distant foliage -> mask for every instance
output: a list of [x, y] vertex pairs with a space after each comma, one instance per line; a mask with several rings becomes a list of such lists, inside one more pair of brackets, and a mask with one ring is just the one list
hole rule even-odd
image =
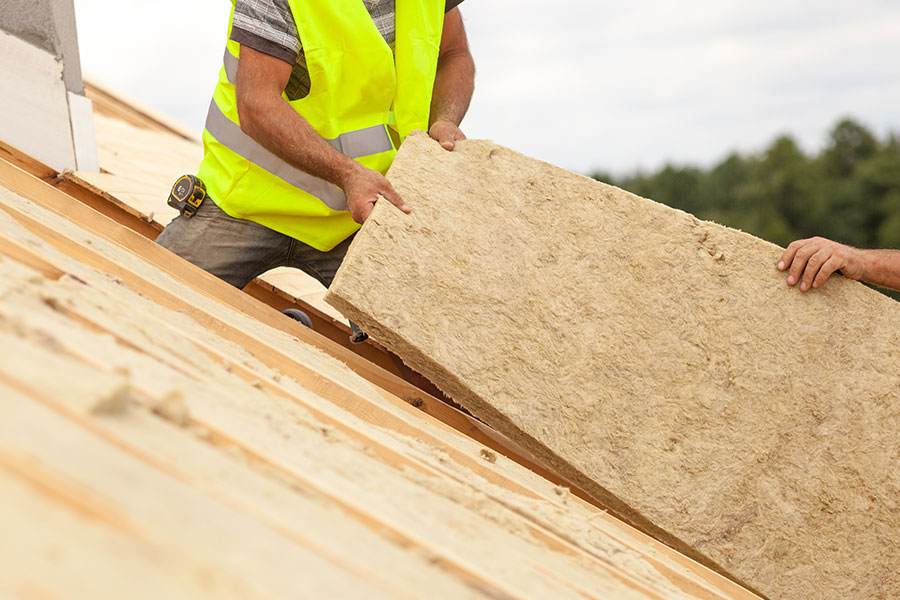
[[807, 156], [790, 136], [780, 136], [763, 152], [747, 156], [732, 154], [709, 170], [668, 165], [656, 173], [613, 178], [597, 172], [593, 177], [637, 194], [716, 222], [743, 230], [784, 247], [795, 239], [819, 235], [862, 248], [900, 248], [900, 137], [894, 133], [881, 141], [864, 126], [850, 118], [839, 122], [830, 133], [828, 144], [818, 156]]

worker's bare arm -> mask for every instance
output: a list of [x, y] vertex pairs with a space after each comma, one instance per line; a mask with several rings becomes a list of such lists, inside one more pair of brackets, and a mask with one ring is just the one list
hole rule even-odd
[[321, 137], [305, 119], [292, 108], [282, 95], [291, 75], [292, 64], [245, 46], [241, 50], [236, 86], [236, 100], [241, 129], [260, 144], [287, 162], [304, 171], [340, 187], [346, 194], [350, 212], [355, 221], [362, 223], [368, 216], [378, 198], [383, 197], [405, 212], [410, 210], [383, 175], [373, 170], [368, 169], [338, 151]]
[[439, 59], [432, 100], [429, 134], [447, 150], [453, 150], [457, 141], [466, 139], [459, 126], [468, 109], [474, 89], [475, 65], [469, 49], [465, 30], [459, 7], [448, 12], [445, 17]]
[[848, 278], [859, 280], [892, 289], [900, 290], [900, 250], [862, 250], [819, 237], [794, 241], [784, 252], [777, 266], [779, 270], [788, 271], [787, 284], [792, 285], [800, 284], [801, 292], [820, 287], [833, 272], [839, 271]]

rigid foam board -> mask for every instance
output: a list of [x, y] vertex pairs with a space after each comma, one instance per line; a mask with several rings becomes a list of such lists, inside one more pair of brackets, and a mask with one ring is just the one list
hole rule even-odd
[[774, 266], [781, 251], [777, 246], [482, 141], [465, 141], [449, 153], [421, 133], [407, 138], [388, 177], [414, 211], [409, 216], [380, 201], [353, 244], [326, 299], [454, 398], [620, 514], [669, 543], [770, 598], [811, 599], [900, 598], [900, 470], [900, 305], [877, 292], [838, 276], [810, 294], [788, 287]]

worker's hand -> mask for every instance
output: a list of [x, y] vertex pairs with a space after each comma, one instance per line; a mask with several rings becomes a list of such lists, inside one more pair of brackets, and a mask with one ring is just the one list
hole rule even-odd
[[455, 148], [456, 142], [467, 139], [466, 137], [456, 124], [446, 120], [441, 120], [434, 122], [429, 130], [430, 137], [439, 142], [444, 149], [451, 151]]
[[411, 210], [394, 189], [388, 179], [376, 171], [363, 167], [357, 163], [357, 167], [344, 180], [342, 187], [345, 193], [349, 210], [354, 221], [361, 224], [368, 218], [378, 200], [383, 197], [402, 211], [408, 214]]
[[778, 262], [777, 267], [780, 271], [788, 270], [787, 284], [793, 286], [799, 282], [801, 291], [805, 292], [812, 288], [819, 288], [833, 272], [840, 270], [845, 277], [857, 280], [861, 278], [863, 269], [862, 262], [857, 249], [820, 237], [796, 240], [789, 245]]

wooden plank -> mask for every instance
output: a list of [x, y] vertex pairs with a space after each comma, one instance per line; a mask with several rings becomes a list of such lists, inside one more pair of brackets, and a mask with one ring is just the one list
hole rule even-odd
[[94, 186], [74, 173], [70, 172], [65, 172], [46, 180], [51, 184], [69, 196], [81, 202], [97, 212], [150, 240], [155, 240], [164, 227], [150, 215], [141, 213], [112, 195]]
[[[78, 492], [62, 495], [61, 490], [47, 487], [48, 479], [35, 477], [36, 465], [22, 464], [21, 460], [8, 455], [0, 447], [0, 521], [3, 527], [4, 544], [0, 544], [0, 597], [41, 600], [53, 599], [84, 600], [131, 598], [138, 600], [155, 600], [161, 598], [181, 600], [242, 597], [235, 588], [226, 588], [214, 592], [188, 573], [191, 566], [176, 564], [166, 556], [165, 547], [108, 524], [106, 514], [86, 513], [77, 500]], [[5, 399], [28, 402], [11, 390], [0, 387]]]
[[[104, 438], [114, 437], [117, 447], [134, 447], [134, 439], [143, 437], [140, 428], [117, 433], [122, 420], [136, 420], [135, 411], [128, 409], [126, 413], [115, 418], [99, 421], [89, 418], [85, 413], [95, 402], [82, 394], [59, 394], [70, 383], [66, 381], [51, 381], [34, 376], [39, 371], [50, 369], [56, 373], [66, 373], [73, 378], [97, 389], [100, 397], [116, 387], [115, 381], [101, 386], [102, 378], [89, 366], [59, 355], [58, 349], [55, 355], [0, 333], [0, 338], [6, 348], [15, 353], [17, 360], [11, 365], [0, 366], [7, 378], [14, 378], [19, 387], [39, 396], [43, 403], [54, 406], [69, 418]], [[89, 347], [106, 357], [117, 357], [111, 361], [95, 361], [111, 371], [116, 370], [115, 359], [119, 360], [133, 369], [144, 374], [144, 378], [155, 382], [165, 378], [169, 366], [163, 366], [163, 373], [153, 373], [159, 370], [158, 363], [148, 360], [137, 362], [121, 353], [129, 353], [128, 349], [106, 350], [100, 339], [90, 340], [90, 335], [80, 337], [58, 316], [45, 307], [42, 314], [38, 315], [25, 309], [18, 313], [8, 302], [0, 305], [7, 319], [15, 319], [20, 335], [28, 335], [29, 320], [42, 328], [38, 335], [53, 335], [58, 344], [73, 344], [65, 349], [68, 353], [80, 351], [76, 347]], [[192, 387], [188, 384], [183, 388], [189, 403], [192, 425], [199, 426], [210, 432], [215, 432], [222, 422], [221, 415], [231, 410], [228, 390], [239, 390], [235, 386], [228, 384], [227, 388], [215, 381], [205, 380]], [[181, 445], [158, 439], [150, 439], [136, 455], [146, 459], [148, 454], [158, 454], [154, 447], [163, 446], [168, 448], [170, 460], [175, 459], [180, 466], [185, 461], [190, 461], [197, 448], [189, 452]], [[628, 583], [629, 588], [643, 590], [645, 597], [662, 599], [629, 576], [598, 561], [594, 561], [598, 567], [604, 570], [612, 577]], [[418, 532], [403, 545], [415, 544], [431, 554], [441, 554], [441, 547], [431, 547], [426, 536]], [[458, 564], [456, 569], [462, 569], [461, 573], [481, 586], [490, 585], [499, 591], [503, 586], [477, 575], [462, 564]], [[225, 430], [220, 430], [218, 435], [229, 437], [235, 436], [228, 443], [244, 445], [248, 442], [246, 433], [242, 434], [232, 426]], [[551, 552], [559, 552], [559, 547], [566, 547], [566, 542], [544, 532], [538, 539], [543, 540]], [[208, 409], [198, 409], [200, 389], [209, 390]], [[152, 464], [166, 471], [172, 471], [166, 460], [153, 459]], [[398, 527], [378, 520], [381, 518], [373, 515], [365, 518], [380, 523], [379, 527]], [[331, 500], [345, 504], [355, 495], [342, 495]], [[359, 463], [370, 462], [375, 458], [368, 455], [361, 455], [354, 460]], [[253, 400], [253, 406], [265, 407], [264, 396]], [[569, 547], [567, 551], [568, 555], [590, 556]], [[320, 485], [306, 477], [301, 482], [312, 487]], [[371, 471], [378, 467], [373, 464], [366, 466], [360, 463], [359, 467]], [[246, 392], [240, 390], [238, 403], [244, 403]], [[244, 417], [232, 422], [237, 424], [246, 422]], [[221, 473], [224, 467], [221, 465], [212, 470]], [[138, 419], [146, 429], [146, 419]], [[152, 397], [156, 390], [146, 390]], [[91, 356], [84, 356], [81, 360], [91, 360]], [[354, 505], [354, 511], [360, 511], [359, 505]], [[405, 526], [406, 536], [412, 530]], [[323, 461], [329, 462], [327, 456], [322, 456]], [[395, 470], [396, 474], [410, 472]]]
[[[192, 170], [203, 158], [203, 147], [200, 141], [187, 140], [176, 137], [170, 133], [138, 128], [117, 119], [113, 119], [98, 115], [95, 120], [101, 149], [108, 158], [120, 159], [124, 164], [145, 165], [136, 170], [141, 170], [148, 175], [159, 173], [171, 168], [184, 168], [188, 165]], [[160, 162], [157, 167], [147, 162], [148, 158]], [[117, 174], [132, 175], [135, 171], [128, 170]]]
[[174, 216], [178, 214], [176, 210], [168, 206], [166, 202], [167, 195], [171, 188], [170, 184], [166, 182], [158, 182], [155, 188], [151, 188], [144, 182], [131, 176], [108, 173], [85, 173], [80, 171], [74, 174], [82, 181], [97, 189], [105, 192], [115, 197], [120, 194], [132, 194], [136, 192], [156, 196], [156, 202], [152, 210], [140, 212], [147, 214], [154, 212], [158, 212], [163, 209]]
[[0, 236], [0, 254], [29, 267], [49, 279], [56, 280], [66, 274], [65, 272], [47, 260], [30, 249], [4, 237]]
[[266, 272], [260, 277], [266, 282], [292, 296], [298, 298], [320, 310], [337, 321], [346, 323], [346, 318], [329, 305], [325, 303], [323, 299], [326, 288], [316, 279], [296, 268], [281, 266]]
[[[159, 181], [153, 186], [149, 186], [129, 177], [107, 173], [88, 173], [80, 171], [68, 177], [69, 179], [83, 184], [96, 193], [107, 196], [113, 201], [117, 201], [139, 213], [142, 219], [148, 221], [156, 221], [161, 225], [165, 225], [177, 216], [179, 212], [167, 205], [167, 200], [174, 178]], [[133, 190], [141, 190], [141, 195], [135, 194]]]
[[57, 171], [4, 141], [0, 139], [0, 158], [22, 169], [40, 179], [47, 179], [57, 174]]
[[104, 90], [92, 83], [85, 81], [85, 94], [93, 101], [95, 113], [102, 116], [127, 122], [133, 126], [161, 131], [169, 131], [164, 126], [146, 117], [139, 112], [120, 102]]
[[[0, 402], [0, 447], [8, 458], [8, 465], [37, 485], [47, 489], [60, 490], [74, 503], [96, 502], [99, 506], [90, 508], [109, 524], [147, 539], [164, 546], [166, 553], [206, 571], [216, 588], [230, 586], [252, 597], [289, 597], [302, 593], [322, 597], [352, 593], [383, 598], [393, 597], [379, 587], [301, 547], [266, 526], [202, 492], [161, 473], [83, 429], [68, 422], [49, 409], [29, 401]], [[5, 397], [13, 397], [10, 388], [4, 386]], [[166, 500], [148, 502], [148, 497]], [[116, 515], [116, 521], [110, 521], [109, 515]]]
[[[406, 545], [383, 537], [315, 498], [312, 488], [298, 493], [285, 483], [257, 472], [231, 454], [202, 441], [188, 431], [152, 414], [146, 407], [135, 406], [113, 418], [96, 418], [85, 412], [83, 402], [71, 394], [60, 394], [52, 386], [42, 385], [40, 379], [17, 374], [18, 380], [11, 385], [70, 421], [155, 469], [198, 490], [247, 515], [319, 556], [367, 580], [374, 581], [398, 597], [413, 599], [436, 589], [450, 597], [469, 597], [462, 583], [451, 573], [446, 573], [422, 554], [408, 552]], [[48, 357], [38, 351], [31, 359], [55, 365], [56, 370], [81, 371], [82, 377], [95, 382], [105, 376], [89, 366], [59, 357]], [[106, 505], [98, 507], [88, 506], [79, 510], [93, 518], [107, 521], [118, 512]], [[112, 524], [121, 529], [128, 516], [122, 516]], [[84, 503], [84, 496], [70, 494], [71, 501]], [[0, 370], [0, 378], [10, 384], [9, 376]], [[32, 348], [22, 350], [28, 355]]]

